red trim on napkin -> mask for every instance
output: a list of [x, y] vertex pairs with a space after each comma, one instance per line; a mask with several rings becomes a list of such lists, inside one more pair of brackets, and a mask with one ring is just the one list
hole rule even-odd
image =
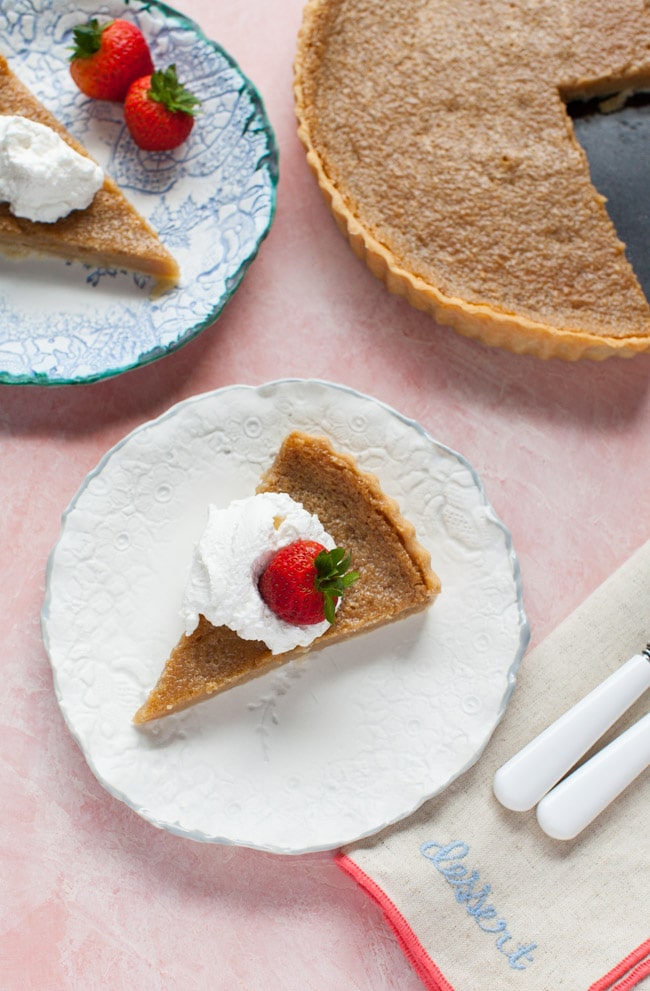
[[403, 915], [376, 882], [371, 878], [353, 861], [342, 853], [337, 853], [334, 861], [346, 873], [379, 905], [388, 923], [394, 932], [406, 957], [428, 991], [455, 991], [424, 949]]
[[[357, 883], [381, 909], [388, 923], [395, 934], [406, 957], [428, 991], [455, 991], [425, 950], [403, 915], [377, 883], [352, 860], [340, 852], [334, 856], [336, 864]], [[648, 939], [599, 980], [585, 991], [630, 991], [650, 974], [650, 939]]]
[[599, 981], [593, 984], [587, 991], [627, 991], [639, 984], [641, 980], [650, 975], [650, 940], [649, 938], [623, 960]]

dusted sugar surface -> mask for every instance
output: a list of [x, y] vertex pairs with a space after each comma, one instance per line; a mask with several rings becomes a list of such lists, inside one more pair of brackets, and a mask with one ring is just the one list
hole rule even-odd
[[564, 100], [649, 85], [650, 79], [650, 10], [641, 0], [613, 5], [608, 2], [511, 3], [507, 0], [419, 0], [406, 10], [401, 0], [313, 0], [307, 7], [297, 62], [297, 96], [301, 133], [319, 177], [352, 240], [369, 240], [370, 264], [391, 286], [391, 268], [408, 276], [414, 297], [443, 318], [457, 308], [486, 307], [498, 317], [564, 332], [620, 339], [650, 336], [650, 310], [599, 195], [591, 183], [586, 157], [574, 137]]

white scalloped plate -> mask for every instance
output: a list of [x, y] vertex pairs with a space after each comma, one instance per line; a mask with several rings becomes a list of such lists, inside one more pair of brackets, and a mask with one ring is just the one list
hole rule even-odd
[[[278, 165], [275, 139], [258, 92], [220, 45], [206, 38], [197, 24], [159, 0], [103, 0], [100, 8], [94, 0], [0, 0], [0, 35], [2, 50], [14, 72], [82, 143], [153, 226], [178, 262], [182, 273], [177, 288], [152, 298], [153, 280], [137, 274], [41, 256], [12, 259], [0, 254], [0, 383], [48, 385], [75, 384], [104, 379], [170, 354], [212, 324], [240, 284], [273, 222]], [[125, 125], [122, 104], [88, 99], [76, 88], [67, 69], [73, 28], [95, 16], [103, 21], [122, 16], [136, 23], [146, 36], [157, 68], [176, 63], [179, 77], [203, 102], [189, 139], [172, 153], [145, 153], [136, 148]]]
[[[411, 813], [475, 762], [505, 710], [529, 635], [523, 608], [519, 570], [509, 534], [488, 503], [477, 475], [464, 459], [386, 405], [343, 387], [318, 381], [286, 380], [259, 387], [235, 386], [192, 398], [132, 432], [108, 453], [87, 479], [65, 514], [60, 537], [50, 557], [42, 628], [53, 669], [56, 693], [67, 724], [100, 783], [153, 824], [191, 839], [243, 845], [286, 854], [335, 848], [375, 832]], [[221, 504], [252, 493], [284, 436], [294, 428], [327, 435], [338, 448], [354, 453], [361, 468], [377, 473], [386, 492], [396, 498], [430, 552], [444, 590], [428, 611], [320, 652], [142, 730], [131, 725], [132, 716], [156, 680], [169, 651], [182, 632], [179, 609], [186, 571], [210, 501]]]

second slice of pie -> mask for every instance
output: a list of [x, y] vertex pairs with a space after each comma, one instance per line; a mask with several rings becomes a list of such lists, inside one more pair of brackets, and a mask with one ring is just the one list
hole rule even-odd
[[272, 654], [266, 644], [258, 640], [245, 640], [227, 626], [214, 626], [202, 615], [195, 631], [182, 637], [172, 652], [154, 688], [133, 719], [138, 725], [187, 707], [265, 673], [310, 650], [319, 649], [420, 611], [430, 604], [440, 591], [440, 581], [431, 567], [429, 552], [419, 543], [413, 525], [404, 518], [396, 501], [384, 494], [376, 477], [358, 469], [352, 456], [336, 451], [327, 439], [295, 431], [285, 439], [278, 454], [258, 486], [258, 493], [285, 493], [317, 517], [336, 543], [350, 552], [354, 569], [361, 575], [342, 598], [334, 624], [308, 647], [300, 647], [281, 654]]
[[[38, 252], [102, 267], [132, 270], [155, 278], [161, 288], [172, 287], [179, 279], [179, 269], [176, 261], [163, 245], [155, 231], [128, 201], [111, 178], [107, 177], [87, 209], [74, 211], [53, 223], [37, 222], [14, 216], [6, 203], [0, 203], [0, 248], [10, 253]], [[11, 70], [5, 58], [0, 55], [0, 114], [22, 116], [51, 128], [77, 152], [88, 157], [88, 152], [36, 98]]]

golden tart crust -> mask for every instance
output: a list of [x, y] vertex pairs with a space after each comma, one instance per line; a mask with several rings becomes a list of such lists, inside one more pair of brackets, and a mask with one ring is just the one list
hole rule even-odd
[[310, 165], [351, 248], [390, 289], [461, 333], [516, 352], [568, 359], [628, 356], [650, 348], [650, 309], [600, 197], [591, 182], [586, 157], [574, 136], [565, 100], [650, 87], [650, 5], [644, 0], [416, 0], [406, 8], [402, 0], [312, 0], [306, 5], [295, 63], [295, 93], [299, 132]]
[[187, 707], [265, 673], [306, 652], [324, 647], [424, 609], [440, 592], [440, 581], [431, 568], [430, 555], [417, 540], [413, 525], [402, 516], [397, 502], [383, 493], [375, 476], [358, 470], [352, 456], [335, 451], [328, 440], [295, 431], [285, 439], [272, 465], [261, 480], [257, 492], [286, 492], [317, 516], [336, 542], [351, 552], [353, 566], [361, 575], [342, 599], [333, 625], [309, 647], [273, 656], [263, 642], [243, 640], [226, 626], [215, 627], [202, 616], [196, 630], [189, 636], [183, 636], [172, 652], [153, 691], [133, 719], [137, 725]]
[[[126, 199], [112, 179], [106, 177], [103, 186], [85, 210], [77, 210], [53, 223], [40, 223], [13, 216], [7, 203], [0, 203], [0, 247], [13, 253], [34, 251], [107, 267], [124, 268], [154, 276], [160, 289], [173, 286], [179, 279], [179, 269], [176, 261], [162, 244], [154, 230]], [[0, 114], [23, 116], [49, 126], [80, 154], [90, 157], [85, 149], [35, 97], [11, 70], [5, 58], [0, 55]]]

